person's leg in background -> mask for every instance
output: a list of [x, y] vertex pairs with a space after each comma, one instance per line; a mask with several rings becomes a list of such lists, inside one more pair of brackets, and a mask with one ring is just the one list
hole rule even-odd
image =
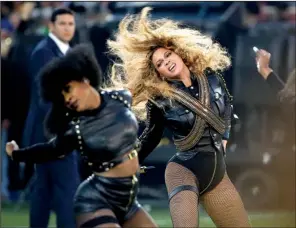
[[50, 180], [49, 169], [47, 162], [46, 164], [37, 164], [36, 166], [35, 177], [36, 179], [33, 186], [30, 198], [30, 227], [33, 228], [47, 227], [48, 225], [50, 214], [52, 202], [52, 184]]
[[7, 130], [4, 128], [2, 128], [1, 133], [1, 150], [2, 148], [1, 157], [1, 200], [2, 202], [7, 200], [9, 199], [8, 184], [8, 158], [6, 152], [6, 148], [5, 150], [7, 139]]
[[34, 169], [35, 165], [33, 163], [27, 162], [26, 161], [24, 168], [23, 173], [24, 171], [23, 175], [22, 182], [23, 189], [27, 189], [31, 183], [31, 182], [33, 178], [34, 173]]
[[76, 152], [74, 152], [60, 160], [55, 161], [50, 164], [51, 168], [50, 168], [52, 187], [53, 185], [53, 208], [56, 214], [57, 222], [56, 227], [70, 228], [75, 227], [75, 216], [73, 207], [74, 196], [78, 186], [80, 183], [80, 179], [78, 163], [78, 157]]
[[12, 202], [16, 202], [19, 198], [19, 196], [21, 189], [20, 169], [20, 163], [18, 162], [16, 162], [10, 159], [8, 159], [8, 174], [9, 182], [8, 186], [10, 199]]

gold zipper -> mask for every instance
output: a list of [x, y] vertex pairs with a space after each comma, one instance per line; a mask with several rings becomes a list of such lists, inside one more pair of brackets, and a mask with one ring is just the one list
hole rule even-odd
[[134, 193], [134, 188], [138, 181], [138, 179], [136, 175], [134, 174], [132, 177], [132, 185], [131, 189], [129, 193], [130, 193], [129, 201], [126, 207], [126, 210], [128, 210], [132, 202], [133, 197], [135, 192]]

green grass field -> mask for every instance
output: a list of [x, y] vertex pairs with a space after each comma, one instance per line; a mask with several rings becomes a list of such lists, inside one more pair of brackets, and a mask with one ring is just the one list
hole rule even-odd
[[[260, 212], [256, 213], [250, 213], [250, 217], [253, 227], [295, 227], [295, 212]], [[28, 209], [26, 206], [21, 209], [16, 211], [13, 205], [3, 205], [1, 212], [1, 227], [28, 227]], [[150, 213], [156, 221], [160, 227], [173, 227], [170, 219], [169, 212], [167, 209], [152, 208]], [[200, 227], [215, 227], [210, 218], [202, 213], [200, 217]], [[50, 220], [50, 227], [55, 227], [55, 217], [53, 213]]]

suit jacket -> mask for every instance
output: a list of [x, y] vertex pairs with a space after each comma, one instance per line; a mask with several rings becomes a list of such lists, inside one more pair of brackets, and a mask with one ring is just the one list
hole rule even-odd
[[30, 67], [31, 93], [31, 97], [30, 106], [24, 130], [24, 135], [23, 139], [22, 146], [28, 146], [37, 143], [47, 141], [44, 132], [44, 120], [46, 115], [50, 108], [50, 104], [44, 104], [40, 97], [39, 90], [39, 86], [40, 82], [39, 73], [42, 67], [43, 67], [53, 59], [56, 58], [62, 57], [64, 56], [54, 41], [50, 37], [46, 37], [37, 44], [32, 53], [30, 60]]

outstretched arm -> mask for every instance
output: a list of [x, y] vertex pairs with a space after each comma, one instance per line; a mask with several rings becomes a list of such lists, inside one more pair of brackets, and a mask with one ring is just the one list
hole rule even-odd
[[32, 146], [21, 149], [19, 149], [17, 144], [13, 141], [6, 144], [6, 150], [8, 155], [15, 161], [21, 162], [28, 161], [35, 163], [41, 163], [61, 158], [70, 153], [74, 150], [75, 144], [76, 142], [74, 137], [68, 136], [59, 136], [46, 143], [42, 143], [36, 144]]

